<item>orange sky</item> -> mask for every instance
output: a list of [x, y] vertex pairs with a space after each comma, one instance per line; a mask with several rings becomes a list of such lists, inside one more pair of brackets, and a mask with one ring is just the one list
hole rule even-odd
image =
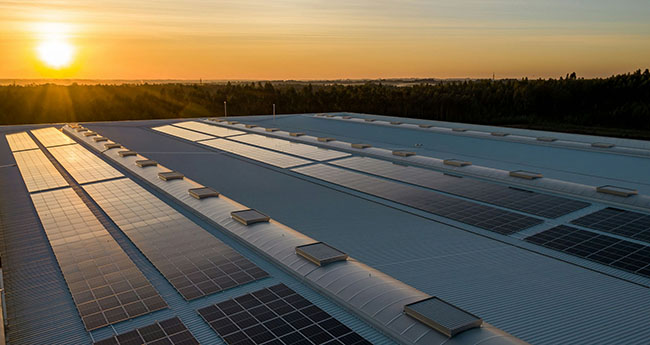
[[[455, 1], [383, 0], [225, 0], [148, 1], [116, 0], [80, 1], [0, 0], [0, 78], [168, 79], [311, 79], [421, 77], [492, 77], [558, 77], [573, 71], [584, 77], [606, 76], [650, 67], [650, 1], [602, 1], [459, 0]], [[52, 41], [66, 44], [73, 48], [71, 65], [59, 69], [48, 67], [39, 56], [38, 47]]]

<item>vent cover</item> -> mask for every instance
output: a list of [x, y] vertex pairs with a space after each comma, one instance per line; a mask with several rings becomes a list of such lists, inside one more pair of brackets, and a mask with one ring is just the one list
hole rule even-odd
[[237, 221], [245, 225], [249, 225], [261, 222], [267, 222], [271, 219], [268, 216], [256, 210], [252, 209], [246, 209], [248, 210], [235, 211], [231, 212], [231, 217]]
[[610, 148], [614, 147], [614, 144], [608, 143], [596, 142], [591, 144], [592, 147], [601, 148]]
[[320, 142], [326, 142], [335, 141], [335, 139], [330, 137], [319, 137], [316, 139]]
[[324, 266], [334, 262], [347, 260], [348, 255], [322, 242], [318, 242], [299, 246], [295, 248], [297, 254], [319, 266]]
[[104, 137], [94, 137], [93, 140], [95, 142], [99, 142], [108, 141], [108, 139]]
[[118, 154], [121, 157], [135, 156], [138, 154], [134, 151], [128, 150], [122, 150], [124, 151], [119, 151]]
[[373, 122], [377, 120], [374, 119], [364, 119], [365, 122]]
[[465, 132], [468, 130], [464, 128], [452, 128], [452, 131], [457, 132]]
[[280, 130], [277, 128], [265, 128], [265, 131], [268, 132], [274, 132]]
[[352, 148], [361, 149], [369, 148], [372, 146], [368, 144], [358, 143], [354, 143], [350, 145]]
[[98, 134], [94, 132], [85, 132], [83, 135], [86, 137], [96, 136]]
[[628, 197], [630, 196], [637, 195], [638, 191], [637, 190], [629, 189], [621, 187], [607, 185], [605, 186], [597, 187], [597, 192], [624, 197]]
[[350, 119], [353, 117], [349, 116], [342, 116], [342, 119]]
[[556, 138], [550, 137], [539, 137], [538, 136], [537, 141], [548, 142], [553, 142], [557, 140]]
[[245, 128], [254, 128], [259, 126], [251, 124], [247, 124], [246, 123]]
[[227, 123], [230, 125], [235, 125], [241, 123], [237, 121], [228, 121]]
[[326, 114], [325, 116], [331, 118], [336, 116], [332, 114]]
[[423, 128], [430, 128], [434, 126], [427, 124], [426, 124], [419, 124], [418, 127]]
[[148, 160], [139, 160], [135, 161], [135, 163], [137, 166], [142, 167], [157, 166], [158, 163], [156, 161], [147, 159]]
[[393, 125], [401, 125], [402, 123], [403, 122], [395, 121], [391, 121], [390, 124]]
[[220, 193], [211, 188], [207, 187], [201, 187], [199, 188], [193, 188], [188, 190], [189, 195], [195, 198], [200, 200], [201, 199], [212, 197], [218, 197]]
[[442, 162], [446, 165], [448, 165], [458, 167], [462, 167], [471, 165], [472, 163], [468, 161], [464, 161], [456, 159], [447, 159]]
[[509, 133], [501, 132], [492, 132], [491, 135], [493, 136], [504, 137], [509, 135]]
[[392, 153], [393, 155], [403, 157], [407, 157], [412, 156], [416, 154], [415, 152], [407, 151], [393, 150]]
[[121, 148], [122, 147], [121, 144], [115, 143], [105, 143], [104, 146], [106, 150], [117, 148]]
[[451, 338], [457, 334], [470, 329], [482, 326], [482, 319], [436, 297], [431, 297], [420, 301], [405, 305], [404, 312], [408, 315], [443, 334]]
[[88, 131], [88, 129], [81, 127], [82, 128], [77, 128], [75, 129], [77, 133], [78, 132], [83, 132]]
[[171, 172], [162, 172], [158, 173], [158, 176], [161, 180], [166, 181], [174, 180], [179, 179], [183, 179], [184, 177], [184, 175], [182, 173], [174, 171], [169, 171]]
[[292, 132], [291, 131], [290, 136], [297, 137], [305, 135], [305, 133], [301, 132]]
[[543, 175], [539, 173], [525, 171], [521, 170], [516, 170], [518, 171], [513, 171], [509, 172], [509, 176], [526, 179], [531, 180], [544, 177], [543, 176]]

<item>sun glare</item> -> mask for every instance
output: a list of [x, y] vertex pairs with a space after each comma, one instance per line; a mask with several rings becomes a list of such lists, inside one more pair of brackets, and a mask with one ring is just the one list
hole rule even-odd
[[75, 49], [68, 39], [71, 29], [70, 25], [62, 23], [36, 23], [35, 28], [39, 42], [36, 48], [38, 58], [48, 67], [54, 69], [62, 69], [71, 65], [73, 61], [75, 53]]

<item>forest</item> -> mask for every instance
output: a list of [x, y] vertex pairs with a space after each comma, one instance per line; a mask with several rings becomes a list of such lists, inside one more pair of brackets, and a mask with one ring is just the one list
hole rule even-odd
[[353, 112], [470, 123], [636, 138], [650, 140], [650, 73], [647, 69], [605, 78], [589, 79], [580, 78], [572, 73], [558, 79], [513, 79], [491, 80], [429, 81], [409, 86], [402, 86], [370, 81], [360, 85], [346, 85], [334, 83], [253, 82], [241, 83], [179, 83], [103, 85], [89, 85], [75, 84], [65, 86], [54, 84], [0, 86], [0, 125], [85, 121], [105, 121], [194, 117], [224, 116], [223, 102], [227, 101], [228, 116], [263, 114], [270, 114], [274, 103], [278, 114], [330, 112]]

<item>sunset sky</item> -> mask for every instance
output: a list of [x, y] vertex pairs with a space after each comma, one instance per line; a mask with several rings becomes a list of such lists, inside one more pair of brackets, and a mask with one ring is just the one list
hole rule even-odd
[[558, 77], [573, 71], [584, 77], [606, 76], [650, 67], [650, 0], [547, 0], [543, 1], [515, 0], [457, 0], [453, 1], [385, 0], [163, 0], [154, 1], [122, 0], [66, 1], [0, 0], [0, 78], [177, 79], [324, 79], [335, 78], [454, 77], [524, 77]]

